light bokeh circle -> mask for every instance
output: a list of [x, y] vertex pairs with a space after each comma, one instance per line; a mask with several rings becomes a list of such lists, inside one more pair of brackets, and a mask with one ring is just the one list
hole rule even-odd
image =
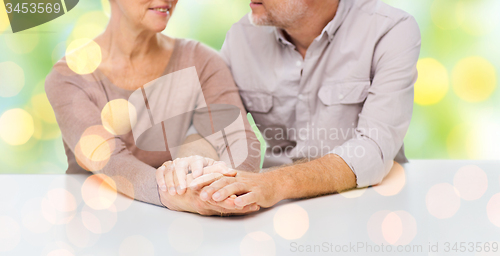
[[70, 43], [66, 50], [66, 59], [68, 67], [74, 72], [81, 75], [89, 74], [95, 71], [101, 63], [102, 59], [102, 55], [100, 46], [97, 43], [90, 39], [84, 38], [74, 40]]
[[405, 211], [397, 211], [393, 212], [385, 210], [374, 213], [367, 222], [367, 231], [370, 238], [375, 244], [390, 244], [395, 246], [402, 245], [407, 245], [411, 243], [416, 236], [417, 232], [417, 224], [415, 218], [409, 213]]
[[463, 167], [458, 170], [454, 177], [453, 184], [455, 188], [459, 191], [459, 194], [462, 199], [470, 201], [472, 200], [476, 200], [482, 197], [486, 191], [488, 187], [488, 179], [486, 173], [482, 169], [477, 166], [473, 165], [469, 165]]
[[5, 62], [0, 62], [0, 97], [12, 97], [17, 95], [23, 88], [25, 84], [25, 75], [23, 69], [19, 65], [14, 62], [7, 61]]
[[53, 198], [49, 198], [46, 195], [41, 202], [41, 208], [42, 216], [49, 222], [54, 225], [61, 225], [69, 223], [76, 215], [76, 211], [67, 211], [69, 210], [64, 203], [55, 202]]
[[438, 27], [442, 29], [449, 30], [458, 28], [463, 20], [457, 17], [457, 6], [458, 1], [454, 0], [433, 0], [431, 7], [430, 12], [433, 23]]
[[406, 211], [396, 211], [395, 212], [402, 222], [403, 230], [401, 237], [393, 244], [398, 245], [407, 245], [411, 243], [415, 237], [416, 237], [418, 228], [417, 227], [417, 223], [415, 217], [413, 217], [413, 215]]
[[75, 211], [77, 207], [77, 203], [75, 198], [72, 193], [65, 189], [61, 188], [56, 188], [48, 191], [46, 196], [55, 209], [61, 212], [70, 212]]
[[120, 245], [119, 250], [119, 256], [134, 256], [138, 255], [145, 256], [151, 256], [155, 255], [154, 244], [142, 235], [134, 235], [128, 237], [124, 239]]
[[104, 12], [99, 10], [100, 11], [93, 11], [87, 12], [79, 16], [69, 37], [69, 41], [81, 39], [86, 39], [95, 38], [105, 30], [107, 25], [109, 21], [109, 17]]
[[124, 99], [116, 99], [108, 102], [103, 108], [101, 112], [101, 120], [103, 125], [107, 131], [115, 135], [124, 135], [130, 132], [135, 125], [137, 121], [137, 115], [135, 107], [128, 100]]
[[367, 189], [366, 187], [364, 188], [358, 188], [349, 190], [342, 192], [338, 193], [341, 195], [346, 198], [357, 198], [363, 195]]
[[75, 254], [74, 249], [71, 245], [59, 240], [54, 242], [50, 242], [50, 243], [45, 245], [45, 247], [41, 250], [40, 255], [44, 255], [57, 256], [61, 255], [62, 256], [70, 256]]
[[33, 110], [34, 114], [46, 123], [51, 124], [56, 124], [57, 122], [54, 112], [50, 103], [45, 93], [39, 93], [41, 94], [34, 95], [31, 99], [31, 103], [33, 107]]
[[81, 167], [89, 171], [98, 171], [103, 169], [106, 165], [115, 149], [115, 137], [111, 134], [101, 125], [98, 125], [89, 127], [85, 130], [75, 148], [75, 156], [78, 163]]
[[482, 57], [476, 56], [472, 56], [461, 60], [457, 63], [452, 72], [453, 91], [463, 100], [469, 102], [480, 102], [489, 98], [496, 88], [497, 81], [495, 67], [487, 60]]
[[491, 223], [500, 228], [500, 193], [497, 193], [489, 200], [486, 208], [488, 219], [489, 219]]
[[381, 183], [373, 187], [376, 192], [384, 196], [392, 196], [398, 194], [404, 187], [406, 182], [406, 178], [405, 171], [402, 165], [396, 162], [395, 162], [393, 166], [388, 174]]
[[192, 216], [186, 216], [175, 219], [168, 229], [168, 240], [170, 244], [177, 252], [184, 253], [193, 253], [200, 247], [204, 240], [204, 233], [202, 225]]
[[299, 239], [306, 233], [309, 228], [309, 217], [307, 211], [298, 205], [292, 203], [279, 207], [273, 218], [273, 224], [275, 232], [285, 239], [290, 240]]
[[456, 9], [456, 15], [462, 30], [471, 35], [476, 36], [482, 36], [493, 32], [497, 30], [500, 24], [500, 16], [498, 15], [498, 11], [500, 8], [500, 2], [495, 0], [476, 0], [472, 1], [468, 0], [459, 0]]
[[82, 137], [79, 142], [82, 152], [87, 159], [91, 159], [92, 161], [97, 162], [104, 161], [110, 158], [111, 153], [111, 149], [106, 139], [98, 135], [93, 134], [87, 135]]
[[7, 30], [9, 28], [10, 22], [8, 18], [7, 11], [6, 13], [5, 5], [0, 5], [0, 34]]
[[244, 237], [240, 244], [240, 256], [252, 256], [257, 255], [268, 256], [272, 256], [276, 255], [276, 246], [274, 241], [271, 236], [264, 232], [260, 231], [256, 231], [248, 234]]
[[103, 11], [106, 15], [106, 16], [110, 17], [111, 15], [111, 8], [109, 0], [101, 0], [101, 6]]
[[81, 190], [82, 197], [87, 206], [91, 208], [96, 210], [100, 210], [107, 209], [113, 205], [117, 197], [117, 190], [116, 183], [109, 177], [104, 174], [96, 174], [88, 177], [82, 185]]
[[458, 190], [449, 183], [440, 183], [435, 185], [430, 188], [426, 195], [426, 206], [429, 213], [435, 217], [439, 219], [444, 219], [452, 217], [459, 209], [461, 204]]
[[33, 136], [34, 132], [34, 122], [32, 116], [26, 111], [22, 109], [17, 108], [8, 110], [0, 116], [0, 138], [4, 140], [7, 143], [14, 146], [18, 145], [22, 145], [26, 143]]
[[65, 225], [66, 235], [69, 241], [75, 246], [81, 248], [89, 247], [93, 245], [98, 240], [99, 236], [93, 233], [86, 229], [80, 216], [75, 216], [72, 221]]
[[500, 145], [500, 135], [498, 132], [500, 129], [500, 123], [492, 121], [475, 121], [476, 126], [469, 130], [468, 134], [465, 137], [466, 142], [465, 146], [467, 153], [468, 158], [473, 159], [493, 159], [497, 160], [500, 159], [500, 147], [497, 145]]
[[414, 86], [415, 90], [415, 94], [414, 99], [415, 103], [422, 105], [432, 105], [440, 102], [447, 93], [449, 88], [449, 79], [447, 70], [440, 62], [435, 59], [431, 58], [426, 58], [418, 60], [417, 67], [419, 73], [418, 78]]
[[376, 244], [379, 244], [386, 243], [384, 236], [382, 232], [382, 223], [385, 219], [391, 212], [387, 210], [381, 210], [383, 211], [378, 211], [371, 215], [367, 222], [367, 232], [370, 239], [370, 240]]
[[392, 245], [396, 243], [400, 238], [402, 236], [403, 230], [403, 226], [401, 218], [396, 214], [396, 213], [392, 212], [388, 214], [387, 214], [383, 221], [382, 222], [382, 233], [384, 238], [388, 243]]
[[91, 208], [85, 205], [81, 212], [81, 216], [83, 225], [91, 232], [97, 234], [103, 234], [108, 232], [112, 230], [112, 228], [116, 225], [117, 221], [117, 212], [113, 204], [109, 209], [97, 210]]

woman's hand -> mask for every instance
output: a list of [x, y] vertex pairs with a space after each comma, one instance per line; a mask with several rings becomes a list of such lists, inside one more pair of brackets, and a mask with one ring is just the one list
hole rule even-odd
[[[225, 163], [220, 161], [216, 161], [212, 159], [199, 156], [189, 156], [191, 157], [178, 158], [173, 161], [167, 161], [157, 170], [156, 174], [158, 186], [162, 191], [166, 192], [168, 187], [168, 192], [171, 196], [176, 194], [181, 195], [185, 193], [188, 186], [197, 187], [201, 186], [201, 184], [216, 180], [223, 175], [230, 176], [236, 175], [236, 172], [232, 169], [227, 167]], [[194, 181], [193, 185], [190, 184]]]
[[248, 214], [259, 210], [261, 208], [256, 204], [248, 205], [242, 208], [236, 209], [234, 205], [234, 196], [216, 204], [215, 202], [206, 202], [201, 200], [199, 194], [200, 190], [188, 189], [182, 196], [176, 195], [172, 195], [164, 191], [159, 191], [162, 204], [171, 210], [189, 212], [197, 213], [201, 215], [213, 215], [217, 216], [240, 215]]

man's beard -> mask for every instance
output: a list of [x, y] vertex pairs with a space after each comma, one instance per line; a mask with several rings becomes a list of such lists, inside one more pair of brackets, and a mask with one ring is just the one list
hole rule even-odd
[[307, 10], [307, 6], [303, 0], [288, 0], [280, 2], [283, 4], [275, 10], [267, 10], [267, 13], [257, 18], [252, 13], [249, 13], [249, 18], [252, 25], [259, 26], [274, 26], [280, 28], [287, 28], [293, 25], [295, 21], [296, 21], [304, 16]]

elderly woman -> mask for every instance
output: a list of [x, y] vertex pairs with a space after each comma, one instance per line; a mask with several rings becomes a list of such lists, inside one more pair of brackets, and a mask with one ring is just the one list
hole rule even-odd
[[[170, 192], [163, 186], [159, 187], [155, 176], [157, 169], [165, 162], [171, 160], [174, 154], [168, 149], [179, 145], [170, 145], [171, 137], [165, 136], [166, 150], [153, 152], [144, 150], [138, 145], [137, 136], [132, 131], [136, 125], [129, 100], [134, 92], [144, 92], [147, 111], [151, 108], [146, 95], [147, 83], [194, 66], [201, 90], [185, 90], [182, 83], [175, 83], [166, 91], [175, 95], [181, 95], [177, 90], [182, 90], [183, 99], [176, 100], [164, 95], [169, 107], [160, 110], [163, 116], [175, 116], [175, 113], [188, 113], [188, 118], [182, 118], [171, 124], [166, 120], [159, 120], [163, 126], [163, 133], [168, 127], [178, 136], [174, 140], [185, 138], [189, 127], [196, 118], [193, 109], [214, 104], [228, 104], [238, 107], [243, 118], [245, 111], [230, 72], [216, 52], [200, 43], [188, 40], [171, 38], [162, 34], [178, 1], [152, 0], [110, 0], [111, 8], [111, 18], [105, 31], [93, 41], [99, 46], [102, 56], [102, 60], [96, 69], [89, 73], [81, 72], [70, 65], [70, 55], [57, 62], [45, 81], [46, 93], [55, 112], [62, 134], [68, 161], [68, 173], [95, 173], [106, 179], [110, 178], [116, 185], [118, 191], [137, 200], [157, 205], [162, 205], [175, 210], [197, 212], [203, 214], [220, 214], [225, 209], [199, 200], [198, 190], [182, 188], [180, 193]], [[258, 169], [260, 157], [255, 147], [249, 147], [256, 139], [247, 121], [243, 119], [244, 124], [240, 130], [235, 130], [225, 138], [203, 139], [194, 135], [187, 137], [186, 141], [191, 143], [182, 146], [176, 151], [177, 157], [187, 157], [191, 155], [200, 155], [227, 161], [228, 145], [236, 145], [232, 154], [242, 151], [248, 152], [248, 156], [237, 168], [241, 170], [253, 171]], [[234, 211], [242, 213], [258, 210], [255, 205]], [[204, 166], [215, 163], [208, 158], [198, 157], [194, 160], [202, 161]], [[137, 120], [149, 119], [148, 113], [137, 111]], [[115, 129], [116, 122], [126, 122]], [[87, 51], [95, 48], [87, 47]]]

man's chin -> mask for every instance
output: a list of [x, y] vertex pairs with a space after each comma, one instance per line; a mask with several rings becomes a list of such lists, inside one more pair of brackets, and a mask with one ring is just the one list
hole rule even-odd
[[248, 15], [249, 17], [250, 23], [255, 26], [267, 26], [271, 25], [270, 23], [267, 15], [259, 14], [255, 14], [252, 12], [251, 11]]

